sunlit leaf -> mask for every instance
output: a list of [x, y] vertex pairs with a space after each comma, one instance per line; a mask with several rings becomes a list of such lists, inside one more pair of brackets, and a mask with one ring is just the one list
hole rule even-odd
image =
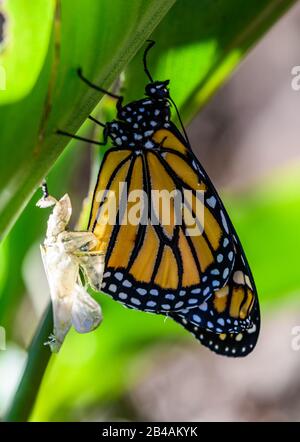
[[29, 93], [36, 81], [42, 68], [48, 49], [55, 10], [55, 0], [37, 0], [29, 2], [26, 0], [11, 0], [0, 3], [0, 11], [2, 19], [0, 26], [3, 30], [0, 34], [0, 105], [1, 105], [19, 100]]
[[[156, 45], [149, 54], [149, 66], [152, 77], [158, 80], [171, 79], [170, 88], [171, 94], [180, 110], [185, 121], [189, 121], [231, 74], [245, 56], [248, 51], [286, 10], [294, 4], [296, 0], [254, 0], [242, 3], [238, 0], [178, 0], [175, 5], [170, 11], [151, 36]], [[130, 100], [140, 96], [143, 92], [145, 84], [148, 80], [142, 70], [142, 51], [139, 52], [127, 70], [126, 99]]]
[[[122, 0], [77, 0], [65, 0], [57, 3], [56, 14], [56, 22], [45, 61], [38, 79], [30, 93], [17, 103], [0, 106], [0, 239], [7, 232], [29, 200], [36, 188], [47, 173], [69, 140], [56, 134], [57, 128], [76, 132], [102, 95], [87, 87], [77, 76], [77, 68], [81, 67], [88, 78], [103, 87], [109, 87], [175, 1], [173, 0], [150, 0], [146, 2], [142, 0], [130, 0], [130, 7]], [[43, 14], [37, 18], [43, 23]]]

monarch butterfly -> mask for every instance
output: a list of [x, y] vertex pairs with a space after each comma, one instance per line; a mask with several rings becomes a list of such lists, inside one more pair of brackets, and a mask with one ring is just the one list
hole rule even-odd
[[[215, 352], [230, 356], [244, 356], [254, 348], [259, 332], [260, 318], [256, 288], [242, 248], [230, 219], [218, 194], [205, 171], [193, 153], [176, 105], [170, 96], [168, 87], [169, 81], [154, 81], [147, 67], [146, 55], [155, 42], [150, 41], [143, 56], [144, 70], [150, 81], [145, 87], [145, 98], [123, 105], [123, 97], [106, 91], [87, 80], [79, 68], [78, 73], [81, 79], [90, 86], [117, 99], [117, 119], [103, 124], [90, 115], [90, 119], [104, 127], [104, 142], [91, 141], [100, 145], [105, 145], [109, 137], [113, 145], [106, 152], [100, 168], [94, 193], [88, 228], [99, 240], [97, 251], [105, 253], [105, 268], [102, 282], [99, 289], [127, 307], [169, 316], [193, 333], [198, 340]], [[180, 223], [177, 222], [178, 208], [167, 196], [174, 192], [181, 197]], [[171, 109], [172, 104], [176, 110], [182, 129], [182, 134], [171, 120]], [[139, 223], [128, 223], [128, 213], [132, 210], [140, 214]], [[127, 189], [131, 194], [141, 190], [144, 194], [133, 202], [128, 196]], [[113, 223], [109, 219], [110, 208], [118, 201]], [[163, 223], [162, 210], [167, 207], [168, 223]], [[66, 132], [57, 131], [62, 134], [86, 141], [90, 141]], [[184, 198], [185, 192], [189, 192], [189, 201]], [[192, 224], [193, 234], [188, 233]], [[197, 211], [197, 207], [201, 209], [201, 217]]]

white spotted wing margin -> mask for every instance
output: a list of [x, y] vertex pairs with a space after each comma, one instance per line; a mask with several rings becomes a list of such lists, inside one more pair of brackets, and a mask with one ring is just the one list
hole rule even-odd
[[251, 321], [252, 323], [250, 328], [242, 330], [238, 333], [214, 333], [214, 332], [202, 327], [196, 326], [190, 322], [186, 321], [183, 317], [172, 315], [173, 319], [180, 324], [205, 346], [216, 354], [231, 357], [244, 357], [250, 354], [256, 346], [260, 330], [260, 313], [258, 300], [256, 299], [251, 315]]
[[213, 293], [210, 297], [203, 305], [192, 310], [178, 312], [170, 314], [173, 320], [180, 324], [205, 346], [217, 354], [232, 357], [244, 357], [253, 351], [257, 343], [260, 331], [260, 312], [258, 296], [254, 280], [249, 266], [239, 240], [234, 236], [238, 253], [235, 263], [235, 267], [226, 286], [218, 292]]

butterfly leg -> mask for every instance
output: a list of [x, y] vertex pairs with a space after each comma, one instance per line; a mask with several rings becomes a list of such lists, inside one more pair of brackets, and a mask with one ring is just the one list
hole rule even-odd
[[91, 115], [89, 115], [88, 118], [95, 123], [100, 126], [106, 128], [106, 124], [105, 124], [101, 122]]
[[107, 135], [103, 142], [98, 142], [94, 140], [91, 140], [87, 138], [75, 135], [65, 131], [58, 130], [55, 132], [59, 135], [67, 136], [67, 137], [90, 143], [91, 144], [100, 145], [98, 146], [103, 146], [107, 144]]
[[93, 83], [84, 76], [82, 72], [82, 68], [78, 68], [77, 71], [77, 73], [80, 79], [90, 87], [96, 90], [113, 98], [117, 99], [117, 103], [116, 106], [118, 111], [122, 110], [122, 106], [123, 96], [118, 95], [104, 89]]

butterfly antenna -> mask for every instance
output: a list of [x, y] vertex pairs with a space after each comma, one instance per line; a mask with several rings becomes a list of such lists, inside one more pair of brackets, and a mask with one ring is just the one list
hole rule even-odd
[[44, 199], [48, 198], [49, 194], [48, 187], [46, 180], [47, 179], [43, 179], [41, 186], [41, 188], [43, 196]]
[[143, 59], [144, 70], [150, 81], [151, 82], [153, 82], [153, 79], [151, 75], [147, 66], [147, 55], [150, 49], [155, 45], [155, 41], [151, 40], [147, 40], [148, 44], [149, 43], [144, 52]]
[[104, 128], [106, 128], [106, 124], [103, 123], [98, 120], [91, 115], [89, 115], [88, 118], [89, 119], [98, 125]]
[[173, 105], [174, 107], [179, 121], [183, 132], [185, 137], [186, 141], [190, 147], [190, 144], [187, 133], [184, 126], [178, 109], [175, 102], [174, 101], [170, 96], [169, 99]]
[[96, 85], [89, 80], [83, 75], [82, 68], [80, 67], [78, 68], [77, 69], [77, 74], [82, 81], [88, 85], [88, 86], [97, 91], [107, 95], [113, 98], [120, 100], [121, 97], [120, 96], [113, 93], [102, 88], [97, 85]]

